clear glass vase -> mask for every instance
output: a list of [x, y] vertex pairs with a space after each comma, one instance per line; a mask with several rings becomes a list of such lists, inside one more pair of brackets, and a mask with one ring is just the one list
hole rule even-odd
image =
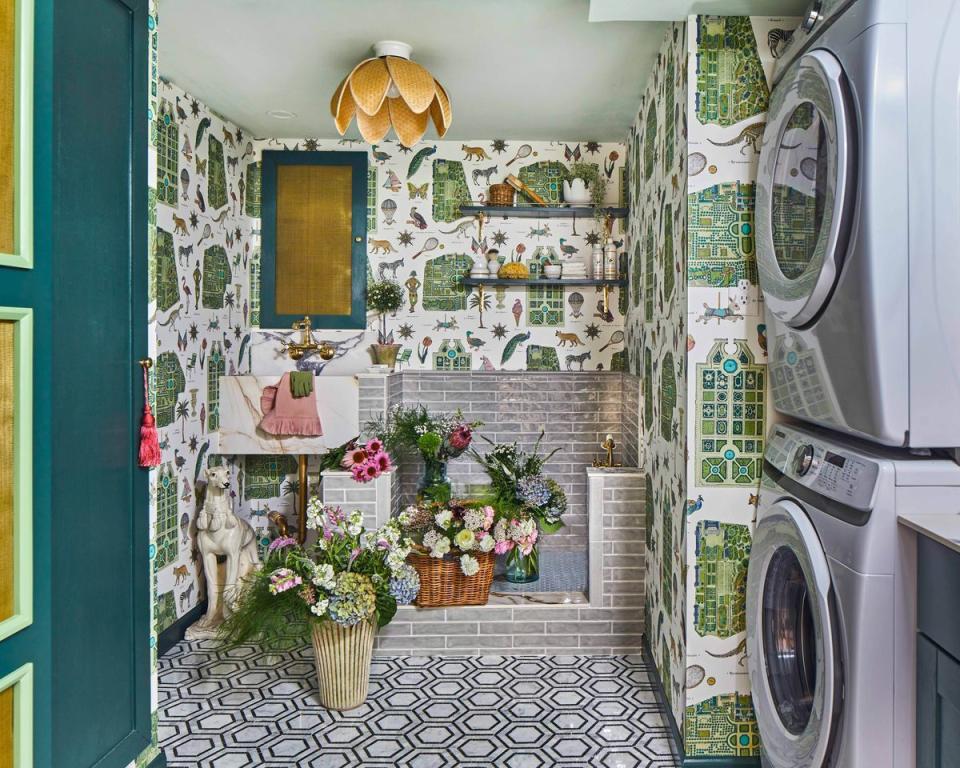
[[451, 487], [447, 474], [447, 462], [436, 458], [430, 458], [424, 457], [424, 472], [418, 490], [420, 495], [427, 500], [434, 500], [444, 503], [450, 499]]
[[522, 554], [520, 548], [516, 546], [508, 552], [506, 560], [506, 569], [503, 577], [509, 582], [522, 584], [534, 582], [539, 579], [539, 553], [538, 548], [536, 543], [528, 555]]

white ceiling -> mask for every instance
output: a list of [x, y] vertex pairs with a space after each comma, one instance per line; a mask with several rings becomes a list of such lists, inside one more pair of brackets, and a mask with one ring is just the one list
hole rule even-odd
[[593, 22], [632, 21], [662, 21], [681, 20], [692, 14], [737, 15], [799, 16], [809, 4], [810, 0], [590, 0], [589, 20]]
[[[667, 25], [663, 19], [684, 17], [688, 6], [785, 6], [795, 11], [793, 0], [589, 0], [246, 0], [159, 0], [159, 72], [223, 115], [258, 136], [336, 138], [328, 100], [341, 79], [370, 52], [370, 45], [380, 39], [398, 39], [414, 45], [413, 59], [426, 66], [444, 86], [452, 99], [454, 119], [446, 138], [456, 140], [503, 137], [537, 140], [624, 140]], [[281, 121], [266, 114], [273, 109], [294, 112], [298, 117]], [[590, 23], [591, 14], [611, 23]], [[631, 12], [642, 20], [624, 20]], [[354, 123], [347, 135], [358, 136]]]

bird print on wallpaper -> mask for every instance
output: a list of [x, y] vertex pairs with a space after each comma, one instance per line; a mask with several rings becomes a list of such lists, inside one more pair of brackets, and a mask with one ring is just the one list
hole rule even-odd
[[514, 318], [516, 327], [519, 327], [519, 323], [523, 313], [523, 306], [521, 300], [518, 298], [515, 300], [511, 310]]
[[407, 172], [407, 179], [412, 178], [420, 168], [425, 160], [437, 152], [437, 146], [434, 145], [429, 147], [425, 147], [417, 152], [411, 159]]
[[512, 357], [519, 345], [529, 340], [532, 334], [528, 331], [528, 332], [514, 335], [507, 343], [504, 348], [501, 359], [501, 367]]
[[193, 153], [189, 138], [185, 134], [183, 143], [181, 149], [181, 153], [188, 161], [192, 161], [193, 157]]
[[196, 187], [196, 192], [194, 201], [197, 205], [201, 212], [205, 212], [206, 208], [205, 200], [203, 195], [199, 183]]
[[563, 254], [568, 256], [572, 256], [577, 253], [578, 253], [580, 249], [571, 245], [567, 244], [566, 238], [560, 238], [559, 241], [560, 245], [560, 249]]
[[425, 219], [417, 210], [417, 206], [411, 206], [409, 216], [407, 223], [413, 224], [415, 226], [419, 229], [423, 230], [427, 229], [427, 223]]
[[376, 162], [382, 165], [393, 156], [385, 152], [378, 150], [378, 144], [373, 144], [371, 149], [371, 153], [373, 157]]
[[196, 132], [195, 141], [195, 146], [200, 146], [204, 134], [211, 124], [210, 118], [205, 116], [199, 121]]
[[180, 103], [180, 97], [178, 96], [175, 100], [175, 107], [178, 119], [181, 123], [186, 120], [188, 116], [186, 111], [183, 108]]
[[473, 349], [478, 349], [486, 343], [485, 340], [479, 338], [475, 336], [471, 330], [467, 330], [465, 335], [467, 340], [468, 345]]

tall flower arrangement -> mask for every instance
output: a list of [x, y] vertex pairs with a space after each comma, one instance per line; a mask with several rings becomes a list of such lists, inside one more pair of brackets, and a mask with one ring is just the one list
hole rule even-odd
[[386, 416], [367, 425], [367, 431], [383, 435], [385, 444], [391, 451], [414, 450], [424, 458], [425, 471], [420, 490], [426, 499], [443, 503], [450, 499], [450, 486], [446, 476], [446, 465], [449, 460], [463, 454], [472, 444], [475, 430], [483, 423], [479, 421], [467, 421], [459, 409], [451, 414], [432, 414], [422, 405], [407, 408], [397, 405]]
[[329, 621], [348, 628], [368, 619], [381, 627], [392, 621], [398, 605], [412, 604], [419, 590], [419, 576], [405, 561], [414, 543], [402, 533], [406, 518], [402, 515], [374, 531], [364, 530], [360, 511], [346, 512], [338, 507], [324, 506], [315, 498], [309, 502], [307, 524], [318, 533], [316, 542], [299, 546], [294, 538], [277, 538], [269, 545], [262, 569], [253, 574], [242, 586], [235, 611], [222, 626], [221, 638], [228, 646], [254, 641], [270, 649], [290, 648], [307, 640], [314, 624]]
[[559, 449], [554, 450], [544, 455], [540, 451], [544, 435], [542, 431], [532, 451], [524, 451], [515, 443], [495, 443], [483, 437], [493, 448], [484, 455], [472, 449], [471, 456], [481, 464], [491, 479], [492, 493], [497, 507], [507, 517], [513, 516], [518, 519], [532, 516], [543, 533], [554, 533], [563, 527], [562, 514], [567, 510], [567, 499], [564, 491], [555, 481], [543, 475], [543, 467]]

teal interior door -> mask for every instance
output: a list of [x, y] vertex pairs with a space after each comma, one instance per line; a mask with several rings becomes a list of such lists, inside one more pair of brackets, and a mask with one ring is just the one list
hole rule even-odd
[[[0, 261], [0, 314], [0, 355], [4, 354], [4, 319], [18, 309], [29, 310], [31, 333], [18, 336], [33, 372], [16, 393], [32, 395], [29, 479], [15, 464], [16, 493], [30, 491], [29, 515], [33, 536], [30, 569], [31, 623], [5, 638], [0, 626], [0, 686], [19, 671], [29, 669], [32, 765], [62, 768], [123, 768], [150, 743], [149, 587], [147, 473], [136, 466], [138, 425], [143, 390], [137, 361], [146, 355], [148, 0], [18, 0], [31, 3], [35, 23], [33, 63], [33, 185], [18, 202], [32, 207], [34, 222], [30, 264]], [[3, 381], [0, 377], [0, 427], [4, 422]], [[0, 550], [3, 545], [3, 515], [0, 501]], [[5, 704], [0, 689], [0, 719]], [[25, 736], [17, 731], [21, 752]]]

